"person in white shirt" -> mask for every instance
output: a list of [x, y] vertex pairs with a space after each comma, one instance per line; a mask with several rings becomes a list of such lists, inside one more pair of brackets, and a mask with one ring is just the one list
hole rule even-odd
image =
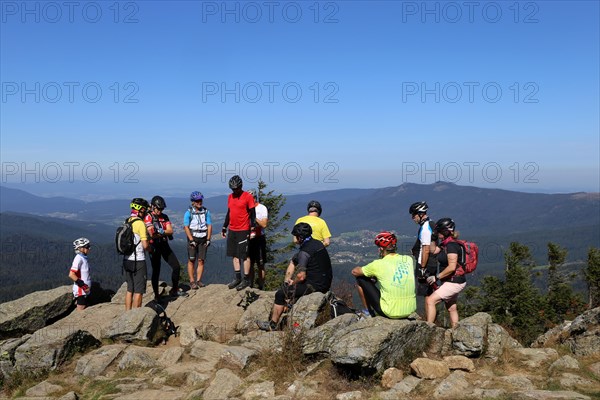
[[73, 287], [73, 293], [77, 307], [77, 310], [80, 311], [86, 308], [88, 304], [87, 297], [90, 293], [91, 281], [90, 269], [87, 256], [90, 250], [91, 245], [89, 239], [82, 237], [77, 239], [73, 242], [73, 246], [76, 253], [69, 271], [69, 278], [74, 282]]
[[[247, 190], [253, 197], [255, 202], [256, 224], [256, 228], [251, 234], [249, 244], [250, 268], [250, 274], [252, 285], [253, 286], [256, 277], [256, 285], [260, 290], [264, 290], [265, 274], [265, 267], [267, 256], [267, 252], [265, 230], [268, 223], [268, 211], [265, 205], [259, 203], [257, 192], [254, 190]], [[255, 274], [255, 263], [257, 268], [257, 274]]]

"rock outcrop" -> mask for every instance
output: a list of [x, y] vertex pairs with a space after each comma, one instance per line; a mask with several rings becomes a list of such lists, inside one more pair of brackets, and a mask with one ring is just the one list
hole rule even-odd
[[[246, 295], [219, 285], [208, 285], [185, 297], [163, 302], [167, 312], [179, 327], [179, 335], [169, 337], [165, 346], [155, 338], [161, 337], [160, 317], [149, 307], [126, 311], [119, 301], [92, 306], [81, 312], [75, 312], [30, 334], [0, 341], [0, 380], [9, 380], [14, 372], [56, 370], [47, 381], [43, 377], [21, 390], [28, 398], [72, 400], [93, 394], [95, 398], [128, 400], [177, 399], [308, 399], [333, 398], [342, 400], [361, 399], [590, 399], [600, 393], [600, 361], [594, 339], [599, 309], [587, 313], [540, 340], [543, 348], [524, 348], [486, 314], [477, 314], [461, 321], [456, 329], [444, 329], [420, 320], [359, 319], [357, 315], [347, 313], [329, 321], [326, 296], [317, 293], [301, 298], [287, 314], [284, 331], [262, 332], [257, 330], [255, 319], [268, 319], [273, 299], [273, 292], [254, 291], [260, 298], [244, 308], [238, 306]], [[373, 375], [379, 384], [366, 386], [359, 380], [344, 380], [348, 373]], [[571, 355], [561, 354], [549, 346], [552, 341], [573, 350]], [[280, 369], [290, 371], [282, 377]]]

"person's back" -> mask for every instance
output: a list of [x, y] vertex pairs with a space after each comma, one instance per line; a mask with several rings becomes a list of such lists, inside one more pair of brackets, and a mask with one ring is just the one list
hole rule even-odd
[[315, 290], [325, 293], [330, 289], [332, 280], [332, 270], [331, 261], [328, 252], [323, 243], [313, 238], [313, 239], [308, 240], [301, 245], [297, 256], [302, 258], [303, 254], [308, 257], [308, 262], [306, 266], [306, 282], [311, 285], [312, 285]]
[[328, 227], [325, 221], [321, 218], [317, 216], [311, 215], [307, 215], [297, 219], [295, 223], [296, 224], [303, 222], [310, 224], [313, 231], [313, 239], [323, 242], [325, 238], [329, 238], [331, 235], [329, 231]]
[[415, 280], [414, 273], [414, 259], [409, 256], [392, 253], [363, 267], [363, 271], [366, 276], [376, 277], [381, 294], [380, 305], [383, 312], [390, 318], [403, 318], [408, 316], [416, 310]]

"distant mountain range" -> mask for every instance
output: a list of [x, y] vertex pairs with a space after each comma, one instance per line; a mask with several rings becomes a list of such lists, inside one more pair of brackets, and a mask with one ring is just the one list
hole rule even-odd
[[[393, 230], [401, 234], [412, 234], [415, 227], [408, 214], [408, 206], [415, 201], [425, 200], [429, 203], [431, 218], [453, 217], [459, 230], [470, 235], [483, 235], [511, 233], [522, 233], [542, 229], [552, 229], [596, 225], [600, 224], [600, 193], [545, 194], [527, 193], [495, 189], [486, 189], [439, 182], [434, 184], [425, 185], [405, 183], [399, 186], [377, 189], [344, 189], [325, 191], [308, 194], [286, 196], [287, 202], [283, 210], [289, 212], [294, 220], [306, 213], [306, 204], [313, 199], [320, 201], [323, 206], [323, 217], [328, 223], [333, 235], [360, 230]], [[89, 202], [60, 197], [39, 197], [20, 190], [0, 187], [0, 212], [15, 212], [100, 223], [113, 224], [126, 216], [130, 199]], [[175, 220], [182, 218], [189, 205], [188, 198], [174, 198], [164, 195], [168, 205], [167, 213]], [[226, 196], [218, 196], [205, 199], [205, 204], [213, 214], [224, 214], [226, 210]]]

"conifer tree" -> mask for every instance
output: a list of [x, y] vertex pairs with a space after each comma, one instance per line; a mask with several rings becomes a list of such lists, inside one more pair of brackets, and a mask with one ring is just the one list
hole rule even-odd
[[579, 297], [574, 292], [570, 284], [570, 280], [560, 269], [564, 264], [568, 251], [557, 244], [550, 242], [548, 245], [548, 261], [549, 265], [548, 272], [548, 292], [546, 296], [546, 302], [548, 306], [546, 314], [547, 319], [554, 323], [560, 323], [567, 319], [571, 318], [582, 311], [583, 303]]
[[588, 288], [588, 308], [594, 308], [600, 306], [600, 248], [595, 248], [591, 247], [588, 252], [587, 266], [584, 270], [584, 275]]
[[[273, 290], [278, 288], [281, 284], [283, 275], [288, 265], [289, 260], [282, 257], [286, 254], [290, 252], [293, 247], [289, 234], [289, 230], [285, 226], [285, 222], [289, 220], [290, 216], [287, 211], [282, 217], [280, 214], [283, 206], [285, 205], [286, 199], [282, 194], [275, 194], [273, 190], [266, 191], [267, 185], [264, 181], [259, 179], [257, 189], [258, 199], [261, 204], [265, 205], [268, 211], [268, 222], [266, 230], [265, 228], [267, 253], [267, 263], [270, 268], [266, 267], [265, 290]], [[289, 243], [276, 247], [278, 243], [285, 242], [289, 239]]]
[[506, 277], [504, 285], [504, 295], [507, 301], [507, 308], [506, 310], [508, 326], [513, 330], [521, 341], [526, 345], [530, 344], [544, 329], [544, 318], [543, 314], [544, 306], [543, 299], [533, 284], [530, 271], [534, 264], [529, 248], [526, 246], [516, 242], [512, 242], [509, 247], [509, 251], [505, 254], [506, 268]]

